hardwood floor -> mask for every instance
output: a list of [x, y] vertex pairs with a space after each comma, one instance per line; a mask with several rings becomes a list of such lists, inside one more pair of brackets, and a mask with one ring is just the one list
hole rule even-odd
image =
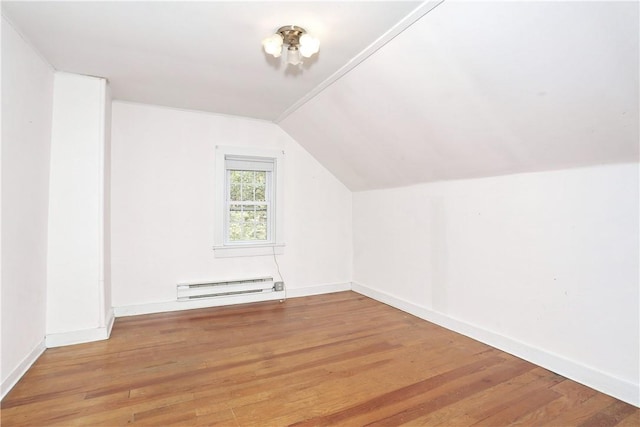
[[344, 292], [289, 300], [284, 303], [272, 302], [122, 318], [116, 320], [110, 340], [47, 350], [2, 402], [1, 426], [104, 425], [113, 426], [133, 423], [153, 426], [184, 425], [264, 426], [367, 425], [395, 426], [402, 425], [457, 426], [475, 425], [640, 426], [639, 409], [510, 355], [357, 294]]

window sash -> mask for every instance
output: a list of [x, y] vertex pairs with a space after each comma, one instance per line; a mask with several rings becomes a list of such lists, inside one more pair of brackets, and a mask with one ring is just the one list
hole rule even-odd
[[[274, 164], [274, 159], [227, 156], [225, 160], [225, 212], [224, 235], [225, 245], [274, 244], [274, 230], [273, 185], [272, 187]], [[256, 176], [251, 183], [240, 183], [241, 192], [245, 185], [254, 188], [253, 200], [231, 200], [232, 176], [233, 171], [250, 171], [265, 172], [265, 180], [264, 201], [255, 200]], [[245, 233], [246, 227], [251, 228], [254, 238], [261, 229], [260, 224], [265, 225], [265, 239], [250, 238], [246, 239], [232, 239], [232, 226], [240, 229], [241, 237], [246, 237]], [[240, 206], [243, 212], [254, 212], [252, 221], [235, 221], [231, 219], [233, 206]], [[256, 221], [258, 209], [266, 206], [266, 221]], [[240, 199], [244, 199], [242, 194]]]
[[231, 169], [235, 170], [256, 171], [264, 171], [273, 172], [275, 159], [259, 157], [226, 155], [225, 158], [225, 166], [227, 170]]

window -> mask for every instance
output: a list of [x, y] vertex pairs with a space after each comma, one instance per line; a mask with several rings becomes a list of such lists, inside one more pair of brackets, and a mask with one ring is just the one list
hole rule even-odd
[[255, 242], [270, 243], [273, 237], [272, 224], [272, 214], [274, 210], [271, 204], [272, 198], [272, 189], [273, 159], [249, 158], [226, 156], [225, 161], [226, 176], [225, 240], [225, 244], [238, 244]]
[[226, 257], [231, 256], [269, 255], [274, 253], [282, 253], [282, 178], [283, 152], [233, 147], [216, 147], [216, 212], [214, 242], [214, 249], [216, 256]]

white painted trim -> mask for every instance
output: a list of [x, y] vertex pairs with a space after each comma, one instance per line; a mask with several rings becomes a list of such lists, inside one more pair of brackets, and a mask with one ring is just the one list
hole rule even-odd
[[298, 288], [287, 289], [287, 298], [293, 298], [317, 295], [331, 293], [347, 291], [351, 290], [352, 286], [350, 282], [342, 282], [344, 283], [325, 284], [306, 287]]
[[353, 291], [369, 297], [428, 321], [474, 339], [521, 358], [592, 388], [638, 407], [640, 406], [640, 385], [621, 379], [578, 362], [499, 334], [437, 312], [396, 297], [385, 292], [371, 288], [359, 283], [355, 282], [351, 285]]
[[281, 292], [271, 292], [264, 294], [233, 296], [192, 301], [170, 301], [126, 306], [114, 307], [114, 312], [116, 317], [122, 317], [184, 310], [222, 306], [245, 303], [279, 300], [287, 298], [292, 298], [338, 292], [351, 290], [351, 282], [339, 283], [319, 285], [301, 288], [287, 289]]
[[283, 255], [285, 244], [268, 244], [266, 245], [251, 245], [243, 246], [239, 245], [231, 246], [214, 246], [213, 249], [216, 258], [221, 258], [245, 256], [264, 256]]
[[33, 348], [7, 377], [0, 385], [0, 399], [3, 399], [24, 375], [43, 353], [46, 349], [45, 342], [43, 339]]
[[105, 321], [107, 335], [107, 339], [110, 337], [114, 323], [115, 319], [114, 309], [110, 308], [107, 314]]
[[116, 317], [122, 317], [138, 315], [159, 313], [177, 311], [222, 306], [246, 303], [279, 300], [284, 299], [285, 295], [284, 291], [278, 292], [274, 292], [227, 296], [223, 297], [188, 301], [169, 301], [134, 305], [114, 307], [114, 312]]
[[288, 108], [273, 122], [278, 124], [299, 108], [315, 97], [352, 70], [381, 48], [407, 29], [421, 18], [445, 0], [426, 0], [404, 18], [348, 62], [342, 67], [310, 91]]
[[110, 310], [108, 319], [105, 327], [100, 327], [93, 329], [81, 330], [59, 333], [47, 334], [45, 339], [46, 347], [49, 348], [65, 346], [97, 341], [104, 340], [109, 338], [114, 321], [113, 310]]
[[[97, 134], [98, 146], [98, 176], [96, 190], [96, 194], [98, 194], [98, 239], [98, 284], [98, 294], [99, 314], [101, 322], [108, 318], [105, 312], [105, 258], [104, 249], [105, 235], [105, 155], [106, 133], [105, 125], [106, 113], [106, 87], [107, 83], [105, 79], [99, 78], [99, 95], [100, 113], [98, 117], [98, 130]], [[106, 323], [102, 324], [106, 327]]]

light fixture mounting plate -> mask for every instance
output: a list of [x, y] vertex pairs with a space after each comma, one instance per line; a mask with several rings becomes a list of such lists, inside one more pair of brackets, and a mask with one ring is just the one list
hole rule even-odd
[[284, 26], [278, 29], [277, 33], [283, 37], [283, 42], [291, 47], [299, 47], [299, 42], [300, 36], [306, 33], [305, 29], [301, 27], [293, 25], [287, 25], [289, 26]]

